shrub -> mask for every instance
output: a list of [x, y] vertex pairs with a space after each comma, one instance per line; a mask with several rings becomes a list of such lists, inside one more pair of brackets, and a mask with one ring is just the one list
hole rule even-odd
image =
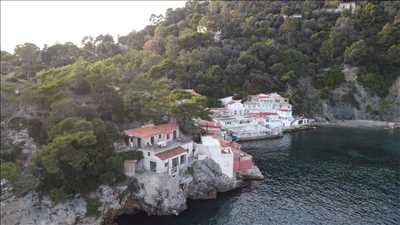
[[43, 123], [42, 123], [40, 119], [35, 118], [28, 121], [28, 130], [29, 136], [31, 136], [37, 144], [46, 144], [47, 142], [48, 135], [47, 134], [47, 130]]
[[50, 191], [50, 197], [53, 201], [55, 204], [56, 202], [56, 204], [61, 202], [67, 199], [68, 195], [64, 192], [63, 188], [55, 188]]
[[96, 198], [87, 198], [86, 201], [87, 202], [86, 209], [87, 207], [86, 215], [89, 216], [96, 216], [96, 218], [99, 214], [99, 210], [98, 210], [101, 205], [101, 202]]
[[0, 169], [0, 178], [2, 178], [6, 179], [10, 181], [15, 181], [17, 177], [17, 168], [15, 164], [16, 163], [10, 162], [1, 162]]
[[124, 160], [139, 160], [143, 159], [143, 153], [140, 151], [130, 151], [126, 152], [119, 153], [119, 154], [122, 158]]
[[323, 70], [321, 74], [319, 74], [314, 82], [314, 86], [319, 89], [325, 88], [325, 87], [333, 89], [334, 88], [338, 87], [341, 83], [345, 81], [344, 74], [340, 69], [339, 67], [334, 67], [330, 68]]

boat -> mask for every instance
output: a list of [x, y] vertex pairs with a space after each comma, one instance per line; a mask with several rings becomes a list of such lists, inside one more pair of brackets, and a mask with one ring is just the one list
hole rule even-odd
[[243, 127], [239, 129], [229, 129], [227, 133], [231, 140], [240, 142], [243, 141], [249, 141], [267, 139], [281, 138], [282, 137], [283, 137], [282, 131], [281, 133], [280, 130], [272, 130], [262, 126], [251, 126], [247, 127]]

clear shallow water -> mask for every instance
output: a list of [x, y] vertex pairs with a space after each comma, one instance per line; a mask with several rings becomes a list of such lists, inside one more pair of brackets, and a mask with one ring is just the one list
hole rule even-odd
[[307, 225], [322, 224], [369, 224], [373, 225], [384, 224], [400, 224], [400, 132], [380, 129], [327, 128], [320, 128], [316, 130], [285, 135], [282, 139], [246, 143], [242, 145], [243, 149], [254, 156], [256, 163], [267, 178], [263, 181], [254, 182], [247, 188], [222, 194], [216, 200], [198, 201], [189, 202], [189, 209], [178, 216], [150, 217], [145, 215], [123, 216], [118, 221], [120, 225], [256, 225], [303, 224]]

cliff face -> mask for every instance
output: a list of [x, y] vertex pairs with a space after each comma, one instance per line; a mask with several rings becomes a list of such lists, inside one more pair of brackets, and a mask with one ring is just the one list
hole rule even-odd
[[222, 174], [220, 167], [215, 162], [210, 159], [193, 162], [191, 172], [178, 179], [163, 175], [145, 172], [129, 179], [125, 184], [112, 187], [104, 185], [101, 186], [90, 196], [98, 199], [100, 203], [98, 209], [99, 217], [87, 216], [87, 201], [78, 195], [72, 199], [62, 203], [56, 204], [50, 200], [47, 196], [39, 197], [39, 193], [31, 192], [19, 198], [13, 194], [11, 185], [5, 180], [2, 180], [1, 207], [1, 225], [28, 224], [49, 224], [78, 225], [113, 224], [115, 218], [122, 214], [134, 214], [140, 211], [143, 211], [150, 215], [176, 215], [187, 209], [187, 199], [206, 199], [215, 198], [218, 192], [225, 192], [241, 186], [243, 184]]
[[[0, 220], [2, 225], [13, 225], [17, 224], [32, 225], [46, 224], [53, 225], [65, 225], [82, 224], [78, 221], [85, 217], [86, 211], [86, 203], [84, 199], [78, 197], [61, 204], [55, 204], [46, 196], [40, 197], [38, 193], [31, 192], [21, 197], [16, 197], [12, 192], [12, 188], [6, 180], [2, 179], [1, 184], [1, 218]], [[84, 224], [95, 224], [88, 221]]]
[[299, 81], [299, 84], [305, 93], [304, 105], [306, 109], [304, 111], [309, 113], [309, 117], [314, 117], [318, 119], [327, 119], [332, 121], [345, 119], [346, 120], [375, 120], [400, 121], [400, 76], [391, 87], [388, 95], [384, 99], [378, 96], [373, 94], [357, 81], [357, 76], [358, 68], [344, 65], [343, 72], [345, 76], [345, 82], [333, 89], [329, 91], [329, 95], [326, 99], [320, 97], [317, 90], [312, 86], [310, 79], [303, 79]]

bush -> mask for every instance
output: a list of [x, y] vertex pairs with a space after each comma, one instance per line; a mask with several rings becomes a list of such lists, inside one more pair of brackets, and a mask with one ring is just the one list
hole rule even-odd
[[15, 164], [16, 163], [8, 162], [1, 162], [0, 169], [0, 178], [2, 178], [6, 179], [10, 181], [15, 181], [17, 177], [17, 168]]
[[99, 210], [98, 210], [101, 205], [101, 202], [96, 198], [87, 198], [86, 200], [87, 204], [86, 209], [87, 207], [86, 215], [89, 216], [99, 216]]
[[341, 71], [339, 67], [334, 67], [323, 70], [321, 74], [319, 74], [314, 82], [314, 86], [319, 89], [325, 88], [329, 88], [332, 89], [338, 87], [341, 83], [345, 81], [344, 73]]
[[31, 191], [35, 190], [36, 187], [39, 181], [39, 179], [32, 174], [30, 173], [29, 173], [22, 175], [18, 175], [16, 180], [13, 182], [14, 186], [14, 189], [17, 195], [22, 195]]
[[61, 202], [67, 199], [68, 197], [68, 196], [64, 191], [62, 188], [55, 188], [50, 191], [50, 198], [53, 200], [54, 204], [55, 202], [56, 204]]
[[126, 152], [119, 153], [119, 154], [122, 158], [124, 160], [139, 160], [143, 159], [143, 153], [140, 151], [130, 151]]
[[28, 121], [28, 130], [29, 136], [31, 136], [37, 144], [46, 144], [48, 136], [46, 127], [44, 125], [40, 119], [35, 118]]
[[360, 76], [358, 76], [358, 80], [362, 83], [362, 85], [366, 87], [372, 92], [376, 94], [381, 97], [383, 97], [387, 95], [388, 91], [387, 85], [383, 76], [379, 74], [373, 73], [368, 73]]

